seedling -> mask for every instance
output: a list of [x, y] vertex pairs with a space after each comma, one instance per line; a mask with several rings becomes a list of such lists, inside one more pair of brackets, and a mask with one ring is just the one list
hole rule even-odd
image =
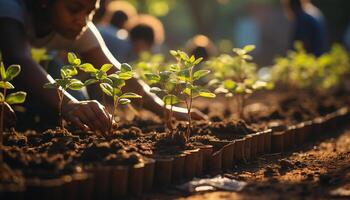
[[[173, 71], [165, 70], [158, 73], [146, 73], [145, 76], [147, 80], [147, 82], [151, 85], [156, 85], [155, 87], [151, 87], [150, 92], [154, 93], [161, 97], [164, 105], [164, 121], [167, 127], [170, 131], [171, 132], [173, 131], [173, 127], [171, 121], [172, 121], [173, 111], [173, 106], [180, 102], [180, 100], [175, 94], [174, 87], [177, 82], [176, 78], [176, 74]], [[170, 106], [170, 110], [169, 115], [167, 112], [167, 106]]]
[[346, 50], [339, 45], [334, 45], [329, 53], [322, 54], [319, 58], [307, 53], [300, 42], [295, 42], [295, 51], [289, 51], [286, 57], [280, 57], [275, 60], [275, 63], [271, 70], [271, 77], [274, 82], [282, 83], [294, 89], [305, 89], [312, 91], [323, 92], [337, 85], [341, 82], [343, 75], [349, 71], [349, 59]]
[[169, 53], [177, 60], [177, 64], [171, 65], [170, 69], [175, 75], [173, 83], [175, 84], [175, 89], [181, 92], [179, 94], [176, 99], [175, 97], [171, 96], [165, 100], [172, 103], [175, 100], [179, 99], [186, 104], [188, 121], [188, 125], [186, 133], [186, 141], [188, 141], [190, 136], [191, 130], [192, 120], [191, 113], [193, 101], [196, 97], [216, 98], [215, 94], [211, 92], [203, 86], [199, 86], [195, 84], [195, 80], [196, 81], [209, 74], [211, 72], [208, 70], [201, 70], [195, 71], [195, 67], [202, 61], [202, 58], [196, 58], [192, 55], [190, 58], [184, 51], [175, 51], [173, 50]]
[[[102, 78], [99, 84], [99, 85], [104, 94], [113, 98], [113, 109], [112, 116], [110, 124], [111, 131], [112, 131], [113, 123], [115, 116], [115, 114], [117, 110], [118, 104], [125, 105], [131, 103], [130, 99], [141, 98], [143, 97], [139, 95], [131, 92], [122, 93], [122, 88], [126, 85], [125, 81], [130, 79], [133, 78], [134, 72], [133, 74], [132, 68], [131, 66], [125, 63], [121, 65], [121, 70], [115, 73], [114, 73]], [[84, 83], [86, 84], [90, 84], [95, 81], [90, 80], [88, 83]]]
[[[13, 65], [9, 66], [6, 71], [2, 61], [0, 64], [0, 71], [1, 77], [0, 86], [3, 90], [0, 94], [1, 113], [0, 120], [0, 145], [2, 146], [3, 142], [4, 120], [4, 116], [5, 104], [7, 103], [8, 105], [19, 104], [24, 102], [26, 98], [26, 93], [21, 91], [13, 93], [7, 94], [7, 90], [15, 89], [14, 88], [14, 86], [9, 82], [11, 81], [20, 73], [21, 69], [19, 65]], [[0, 159], [1, 165], [3, 161], [2, 150], [0, 150]]]
[[264, 81], [258, 80], [256, 73], [256, 65], [251, 62], [252, 58], [253, 57], [248, 54], [256, 48], [252, 45], [247, 45], [242, 49], [238, 48], [234, 48], [233, 51], [236, 54], [233, 56], [224, 54], [212, 59], [206, 63], [208, 67], [214, 69], [213, 79], [208, 84], [216, 88], [215, 93], [224, 93], [228, 99], [235, 98], [236, 108], [239, 118], [244, 118], [243, 114], [244, 112], [245, 101], [247, 97], [253, 93], [254, 91], [266, 88], [273, 88], [272, 84]]
[[61, 129], [63, 130], [64, 128], [63, 120], [62, 115], [62, 105], [64, 98], [64, 91], [67, 91], [68, 89], [73, 90], [81, 90], [85, 85], [80, 80], [72, 78], [78, 74], [78, 70], [77, 69], [81, 64], [81, 60], [73, 53], [68, 53], [68, 61], [69, 65], [65, 66], [60, 70], [61, 72], [61, 79], [55, 79], [53, 83], [45, 83], [44, 88], [52, 89], [56, 89], [59, 100], [58, 108], [59, 114], [59, 121]]

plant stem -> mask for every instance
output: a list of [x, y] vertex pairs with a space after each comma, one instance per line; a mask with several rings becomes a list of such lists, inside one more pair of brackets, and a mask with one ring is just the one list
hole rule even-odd
[[115, 114], [116, 112], [119, 99], [120, 98], [113, 98], [114, 100], [113, 105], [113, 109], [111, 121], [110, 128], [110, 133], [112, 133], [113, 129], [113, 121], [115, 117]]
[[[1, 103], [1, 111], [0, 128], [0, 148], [1, 146], [0, 153], [0, 164], [2, 167], [3, 163], [3, 142], [4, 124], [3, 120], [4, 122], [4, 113], [5, 105], [5, 101], [4, 99]], [[6, 89], [4, 89], [4, 98], [6, 98]]]
[[64, 127], [62, 113], [62, 106], [64, 95], [62, 90], [58, 89], [57, 88], [57, 92], [59, 99], [59, 103], [58, 107], [59, 111], [59, 124], [61, 129], [64, 130]]

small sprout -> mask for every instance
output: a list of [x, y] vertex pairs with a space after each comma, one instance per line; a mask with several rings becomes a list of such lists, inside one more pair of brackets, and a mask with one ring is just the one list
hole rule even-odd
[[[6, 71], [2, 61], [0, 64], [0, 73], [1, 77], [0, 86], [3, 90], [0, 94], [1, 115], [0, 116], [0, 146], [2, 146], [3, 142], [4, 120], [4, 116], [5, 104], [11, 105], [16, 104], [20, 104], [24, 102], [27, 94], [24, 92], [20, 91], [13, 93], [7, 94], [7, 90], [14, 89], [14, 86], [10, 83], [15, 77], [19, 75], [21, 69], [19, 65], [13, 65], [9, 66]], [[0, 150], [0, 161], [2, 165], [3, 159], [2, 154], [2, 150]]]
[[59, 101], [59, 105], [58, 105], [60, 124], [61, 129], [64, 129], [64, 127], [62, 115], [62, 105], [64, 98], [64, 91], [71, 90], [80, 90], [86, 85], [79, 80], [77, 79], [72, 78], [78, 74], [78, 70], [77, 70], [81, 65], [81, 60], [77, 58], [77, 56], [73, 53], [68, 53], [68, 61], [69, 65], [65, 66], [60, 70], [61, 74], [61, 79], [55, 79], [54, 82], [50, 83], [46, 83], [43, 88], [52, 89], [56, 89], [58, 95]]
[[195, 67], [202, 61], [202, 58], [197, 58], [197, 59], [193, 56], [188, 56], [185, 52], [179, 51], [170, 51], [170, 53], [177, 61], [177, 66], [172, 66], [171, 70], [175, 75], [173, 79], [175, 79], [175, 87], [180, 90], [180, 94], [178, 98], [179, 99], [186, 104], [188, 117], [188, 126], [186, 134], [186, 140], [188, 141], [190, 136], [192, 123], [191, 113], [192, 107], [193, 99], [197, 97], [214, 98], [217, 96], [203, 86], [195, 85], [195, 81], [209, 74], [211, 72], [208, 70], [201, 70], [195, 71]]
[[214, 87], [217, 94], [221, 93], [225, 94], [225, 98], [235, 98], [235, 102], [237, 106], [237, 111], [240, 118], [243, 118], [245, 99], [257, 90], [266, 89], [272, 89], [272, 84], [266, 81], [258, 80], [256, 70], [256, 65], [249, 61], [253, 59], [248, 53], [255, 49], [255, 45], [247, 45], [242, 49], [238, 48], [234, 48], [233, 51], [236, 54], [233, 56], [224, 54], [212, 59], [206, 63], [208, 67], [214, 69], [213, 78], [208, 84], [210, 87]]
[[[115, 73], [108, 75], [104, 76], [104, 74], [103, 75], [102, 79], [98, 79], [97, 75], [95, 77], [98, 81], [100, 87], [104, 94], [113, 98], [113, 109], [111, 121], [111, 127], [109, 128], [112, 128], [112, 124], [114, 120], [118, 104], [125, 105], [131, 103], [130, 99], [141, 98], [143, 97], [139, 95], [131, 92], [122, 93], [122, 88], [126, 85], [125, 81], [130, 79], [134, 76], [133, 75], [132, 67], [125, 63], [121, 65], [121, 70]], [[105, 65], [101, 67], [100, 72], [101, 70], [105, 74], [111, 67], [111, 65]]]

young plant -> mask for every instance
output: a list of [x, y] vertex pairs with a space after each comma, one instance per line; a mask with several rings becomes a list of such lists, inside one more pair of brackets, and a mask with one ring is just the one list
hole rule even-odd
[[[180, 91], [179, 96], [174, 100], [179, 99], [186, 104], [188, 120], [188, 125], [186, 133], [186, 142], [189, 139], [191, 131], [192, 121], [191, 112], [192, 108], [193, 100], [198, 97], [214, 98], [217, 96], [211, 92], [203, 86], [196, 85], [194, 82], [209, 74], [211, 72], [208, 70], [199, 70], [195, 71], [195, 67], [202, 61], [202, 57], [197, 59], [192, 55], [190, 58], [184, 51], [175, 51], [173, 50], [169, 53], [177, 60], [177, 64], [171, 65], [170, 70], [175, 74], [174, 80], [172, 81], [175, 85], [176, 90]], [[169, 101], [172, 102], [173, 98]]]
[[239, 118], [244, 118], [243, 114], [244, 112], [245, 101], [248, 96], [257, 90], [264, 89], [268, 89], [272, 88], [272, 84], [264, 81], [258, 80], [256, 72], [256, 67], [255, 63], [250, 62], [253, 58], [248, 54], [256, 48], [252, 45], [247, 45], [242, 49], [238, 48], [234, 48], [233, 51], [236, 54], [232, 56], [230, 55], [224, 54], [210, 60], [206, 64], [208, 67], [214, 69], [213, 79], [209, 83], [210, 86], [215, 86], [215, 93], [224, 93], [228, 99], [235, 98], [236, 108]]
[[287, 56], [277, 58], [274, 65], [271, 69], [271, 79], [275, 82], [284, 84], [294, 89], [305, 89], [312, 91], [323, 92], [338, 85], [341, 81], [345, 73], [349, 72], [349, 59], [346, 50], [339, 45], [333, 45], [331, 51], [322, 55], [319, 58], [307, 53], [300, 42], [295, 42], [295, 50], [288, 52]]
[[[164, 105], [164, 121], [168, 130], [173, 131], [172, 121], [173, 111], [173, 106], [180, 102], [180, 100], [176, 95], [174, 89], [174, 88], [176, 81], [176, 76], [174, 72], [169, 70], [165, 70], [158, 73], [146, 73], [145, 76], [147, 80], [147, 81], [150, 85], [155, 86], [150, 88], [150, 92], [154, 93], [161, 97]], [[167, 106], [170, 106], [170, 110], [169, 115], [167, 111]]]
[[112, 116], [110, 124], [111, 131], [112, 131], [113, 123], [115, 116], [115, 114], [117, 110], [118, 104], [125, 105], [131, 103], [130, 99], [141, 98], [143, 97], [139, 95], [131, 92], [122, 93], [122, 88], [126, 85], [125, 81], [130, 79], [133, 78], [134, 72], [133, 74], [132, 68], [131, 66], [125, 63], [121, 65], [121, 70], [115, 73], [109, 75], [102, 80], [103, 81], [98, 84], [105, 95], [112, 97], [113, 101], [113, 109]]
[[67, 91], [68, 89], [73, 90], [81, 90], [85, 85], [80, 80], [72, 78], [78, 74], [78, 70], [77, 69], [81, 64], [81, 60], [73, 53], [68, 53], [68, 61], [69, 65], [62, 67], [61, 72], [61, 79], [55, 79], [53, 83], [46, 83], [43, 88], [52, 89], [56, 89], [59, 100], [58, 108], [59, 114], [59, 121], [60, 127], [63, 131], [64, 127], [62, 115], [62, 105], [64, 98], [64, 91]]
[[[13, 65], [9, 66], [6, 71], [2, 61], [0, 64], [0, 74], [1, 76], [0, 87], [4, 91], [0, 92], [0, 103], [1, 107], [0, 122], [0, 146], [2, 146], [3, 142], [4, 120], [4, 113], [6, 104], [10, 105], [23, 103], [25, 101], [26, 97], [26, 93], [21, 91], [20, 91], [13, 93], [8, 94], [8, 90], [14, 89], [14, 86], [9, 82], [11, 81], [20, 73], [21, 69], [19, 65]], [[0, 150], [0, 159], [1, 165], [3, 161], [2, 156], [2, 150]]]

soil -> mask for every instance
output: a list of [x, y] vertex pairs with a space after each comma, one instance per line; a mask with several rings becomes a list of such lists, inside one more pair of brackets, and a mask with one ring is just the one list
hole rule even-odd
[[306, 144], [297, 151], [283, 154], [272, 154], [261, 157], [256, 161], [252, 163], [238, 165], [234, 171], [223, 174], [227, 177], [248, 182], [248, 186], [240, 192], [229, 192], [221, 191], [193, 194], [185, 194], [175, 190], [169, 190], [162, 194], [155, 194], [147, 196], [143, 199], [186, 199], [191, 200], [208, 199], [264, 199], [268, 200], [281, 199], [318, 199], [322, 200], [331, 199], [350, 199], [350, 127], [343, 130], [328, 133], [326, 137], [317, 142]]

